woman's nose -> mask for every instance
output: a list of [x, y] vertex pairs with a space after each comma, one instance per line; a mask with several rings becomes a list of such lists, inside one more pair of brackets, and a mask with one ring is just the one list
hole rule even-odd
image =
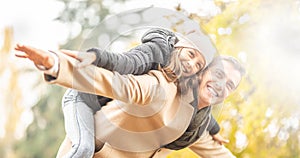
[[191, 68], [191, 65], [189, 60], [186, 64], [187, 69], [188, 68]]

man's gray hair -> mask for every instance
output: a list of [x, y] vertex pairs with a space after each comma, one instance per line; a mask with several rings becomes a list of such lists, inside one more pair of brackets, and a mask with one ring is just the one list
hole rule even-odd
[[224, 61], [226, 61], [232, 64], [234, 68], [240, 72], [241, 76], [244, 76], [246, 72], [245, 69], [239, 61], [235, 58], [231, 56], [224, 55], [220, 55], [215, 57], [214, 58], [208, 65], [205, 69], [204, 71], [205, 71], [210, 67], [214, 66], [217, 63], [223, 60]]

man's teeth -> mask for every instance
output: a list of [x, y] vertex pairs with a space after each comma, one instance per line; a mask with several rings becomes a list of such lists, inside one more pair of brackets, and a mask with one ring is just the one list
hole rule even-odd
[[208, 89], [212, 95], [213, 94], [216, 98], [218, 96], [217, 92], [213, 89], [210, 87], [208, 87]]

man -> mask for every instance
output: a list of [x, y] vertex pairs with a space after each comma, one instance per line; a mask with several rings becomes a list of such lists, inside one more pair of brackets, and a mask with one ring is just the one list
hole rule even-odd
[[[198, 110], [195, 119], [191, 123], [189, 127], [185, 133], [179, 138], [166, 146], [167, 148], [180, 149], [184, 147], [188, 147], [197, 154], [203, 157], [208, 158], [213, 158], [218, 157], [222, 158], [227, 157], [234, 157], [224, 146], [217, 144], [211, 137], [207, 129], [211, 128], [209, 122], [210, 117], [203, 117], [205, 111], [210, 113], [211, 107], [210, 105], [214, 105], [223, 102], [238, 86], [245, 72], [244, 68], [240, 64], [237, 60], [229, 56], [216, 56], [213, 60], [203, 71], [200, 75], [201, 80], [198, 89], [198, 96], [195, 102], [197, 103]], [[162, 147], [162, 150], [157, 150], [159, 151], [156, 156], [158, 157], [164, 157], [165, 153], [168, 153], [166, 149]], [[160, 156], [160, 151], [163, 156]], [[208, 127], [203, 129], [206, 125]], [[199, 134], [199, 133], [203, 132], [200, 136]], [[198, 134], [195, 134], [196, 131]]]
[[[199, 101], [196, 101], [196, 105], [198, 106], [199, 110], [196, 115], [198, 115], [198, 112], [202, 109], [206, 109], [206, 111], [210, 111], [209, 106], [211, 104], [217, 103], [223, 100], [234, 90], [239, 83], [241, 79], [243, 72], [236, 62], [231, 62], [231, 59], [221, 58], [216, 58], [208, 67], [201, 76], [203, 78], [198, 90], [199, 92]], [[204, 138], [199, 134], [201, 129], [201, 135], [203, 132], [203, 128], [197, 128], [200, 127], [196, 124], [200, 122], [195, 120], [196, 134], [195, 132], [191, 134], [190, 128], [180, 137], [164, 147], [171, 149], [177, 149], [178, 146], [189, 147], [201, 156], [202, 152], [199, 143]], [[22, 51], [28, 53], [29, 59], [33, 60], [37, 64], [47, 66], [51, 65], [48, 59], [50, 54], [40, 54], [33, 51], [29, 50], [25, 47]], [[207, 127], [210, 118], [209, 116], [204, 118], [203, 119], [199, 113], [201, 126]], [[62, 63], [61, 67], [68, 67], [74, 63], [70, 62], [66, 65], [66, 61], [63, 56], [59, 57], [61, 63]], [[82, 89], [88, 92], [92, 91], [85, 88], [87, 87], [82, 87], [79, 85], [77, 85], [76, 89], [82, 90]], [[64, 81], [60, 84], [72, 86], [69, 82], [73, 81]], [[188, 143], [181, 144], [185, 138], [191, 138], [191, 141], [186, 142]], [[222, 156], [217, 153], [213, 153], [209, 156]], [[223, 150], [225, 148], [221, 146], [222, 150], [218, 150], [224, 152], [229, 152], [225, 150]], [[42, 58], [44, 60], [36, 60]], [[74, 72], [68, 72], [72, 74]], [[82, 81], [84, 83], [84, 77]], [[195, 141], [196, 143], [192, 145]]]

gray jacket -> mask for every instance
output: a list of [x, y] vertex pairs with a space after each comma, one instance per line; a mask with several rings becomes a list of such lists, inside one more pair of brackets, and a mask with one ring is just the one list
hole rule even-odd
[[[150, 69], [157, 69], [159, 64], [162, 66], [166, 65], [169, 60], [170, 54], [174, 50], [174, 46], [177, 41], [177, 39], [174, 33], [167, 30], [161, 29], [151, 29], [145, 33], [141, 39], [142, 44], [133, 48], [127, 52], [121, 53], [114, 53], [104, 50], [97, 48], [93, 48], [88, 50], [87, 52], [95, 53], [97, 57], [93, 64], [99, 67], [105, 68], [105, 69], [118, 72], [121, 74], [143, 74], [147, 73]], [[95, 112], [101, 109], [101, 106], [104, 106], [110, 99], [94, 95], [81, 92], [80, 91], [79, 95], [85, 102]]]
[[[116, 71], [122, 74], [143, 74], [147, 73], [150, 69], [157, 69], [159, 64], [163, 66], [166, 65], [169, 60], [170, 54], [173, 52], [175, 43], [178, 41], [174, 33], [167, 30], [162, 29], [152, 29], [144, 34], [141, 40], [142, 44], [124, 53], [112, 53], [105, 50], [100, 49], [96, 48], [89, 49], [88, 52], [96, 53], [97, 59], [93, 64], [99, 67], [101, 67], [112, 71]], [[197, 135], [196, 138], [199, 138], [204, 130], [207, 129], [211, 135], [218, 133], [220, 129], [219, 126], [215, 120], [211, 115], [211, 111], [206, 108], [199, 110], [194, 110], [201, 113], [201, 119], [195, 116], [189, 127], [185, 133], [189, 133], [190, 128], [196, 126], [198, 128], [197, 132], [192, 132]], [[84, 102], [95, 111], [100, 110], [110, 99], [100, 96], [79, 92], [80, 95]], [[195, 135], [191, 135], [190, 137], [193, 138], [184, 145], [180, 143], [178, 144], [178, 140], [165, 147], [172, 149], [179, 149], [185, 147], [195, 141]], [[194, 122], [199, 122], [199, 121], [203, 123], [197, 123], [197, 126]], [[183, 135], [182, 137], [187, 137]]]

